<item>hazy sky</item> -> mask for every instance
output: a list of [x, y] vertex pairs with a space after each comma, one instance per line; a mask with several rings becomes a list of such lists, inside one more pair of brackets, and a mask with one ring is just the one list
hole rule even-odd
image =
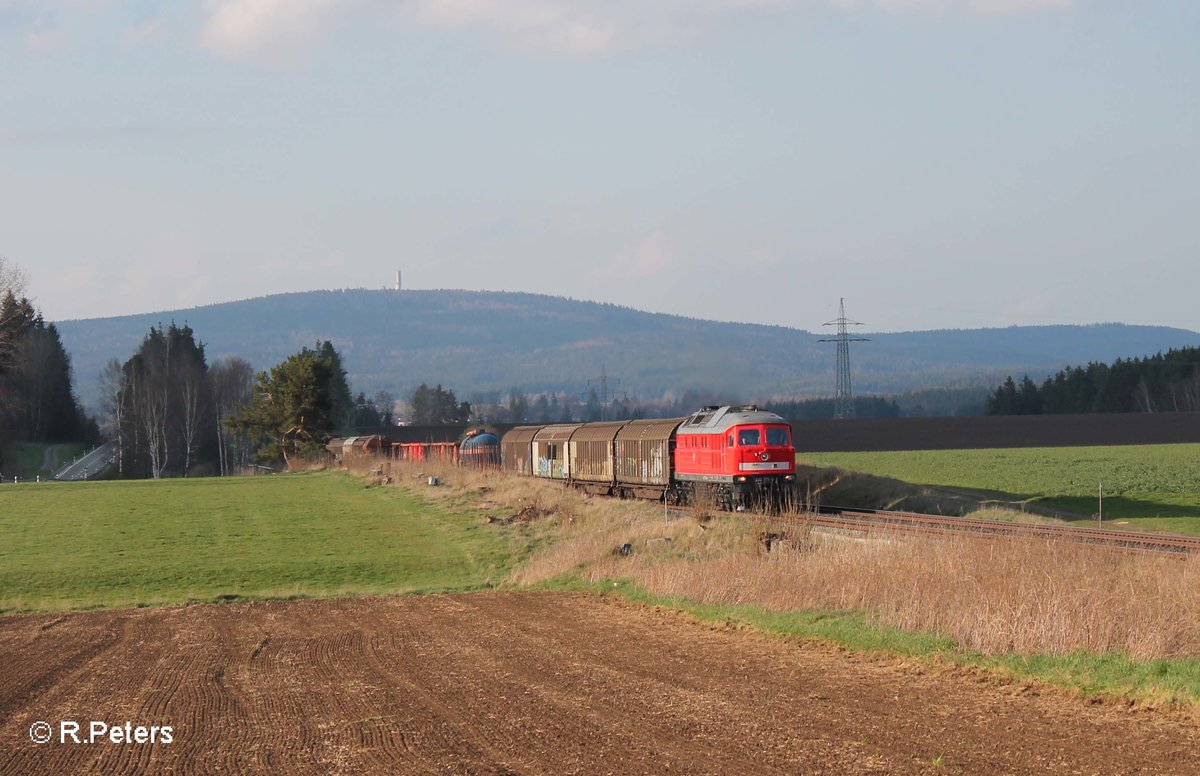
[[54, 319], [153, 311], [295, 290], [387, 286], [402, 268], [406, 287], [534, 291], [700, 317], [819, 329], [846, 296], [848, 314], [875, 330], [1119, 321], [1200, 327], [1200, 2], [1193, 0], [209, 0], [196, 3], [104, 0], [0, 0], [0, 254], [27, 269], [38, 305]]

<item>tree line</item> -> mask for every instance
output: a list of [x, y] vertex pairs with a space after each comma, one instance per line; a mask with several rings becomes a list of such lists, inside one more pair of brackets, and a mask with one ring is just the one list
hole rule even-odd
[[[837, 404], [837, 400], [833, 398], [769, 402], [763, 405], [763, 409], [773, 412], [789, 420], [822, 420], [834, 418]], [[901, 411], [895, 400], [877, 396], [855, 396], [852, 401], [855, 418], [865, 419], [870, 418], [893, 418], [900, 417]]]
[[986, 408], [988, 414], [1003, 415], [1155, 412], [1200, 412], [1200, 348], [1188, 347], [1169, 351], [1144, 358], [1118, 359], [1111, 364], [1092, 362], [1086, 366], [1066, 367], [1037, 385], [1027, 374], [1019, 382], [1010, 376], [987, 397]]
[[111, 359], [100, 380], [106, 432], [116, 448], [118, 478], [158, 478], [171, 476], [228, 475], [254, 465], [272, 464], [315, 452], [333, 432], [349, 427], [354, 409], [340, 356], [329, 341], [304, 349], [268, 371], [255, 374], [250, 364], [239, 358], [222, 359], [208, 365], [204, 345], [189, 326], [152, 327], [137, 350], [124, 364]]
[[97, 438], [98, 430], [79, 404], [72, 387], [71, 362], [54, 324], [46, 322], [25, 292], [25, 279], [20, 270], [0, 256], [0, 455], [6, 446], [14, 442], [53, 443], [75, 441], [91, 441]]
[[101, 409], [106, 435], [115, 446], [118, 478], [153, 478], [231, 473], [246, 465], [250, 451], [249, 440], [229, 432], [227, 423], [248, 400], [252, 367], [242, 359], [232, 358], [208, 365], [204, 344], [196, 339], [194, 331], [187, 325], [179, 326], [172, 322], [168, 327], [153, 326], [133, 355], [123, 363], [111, 358], [100, 377]]

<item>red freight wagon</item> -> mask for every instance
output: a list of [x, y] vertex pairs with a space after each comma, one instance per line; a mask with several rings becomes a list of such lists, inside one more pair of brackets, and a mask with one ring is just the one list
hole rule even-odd
[[438, 462], [453, 463], [457, 461], [459, 452], [458, 446], [455, 442], [433, 443], [395, 443], [391, 444], [392, 459], [397, 460], [405, 460], [415, 462]]

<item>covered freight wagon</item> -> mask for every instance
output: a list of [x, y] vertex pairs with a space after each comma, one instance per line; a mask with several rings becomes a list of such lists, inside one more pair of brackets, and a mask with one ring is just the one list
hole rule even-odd
[[368, 436], [357, 436], [345, 438], [342, 443], [342, 456], [343, 460], [355, 457], [376, 456], [384, 455], [389, 446], [389, 440], [379, 435], [372, 435]]
[[568, 458], [567, 448], [573, 433], [583, 424], [559, 424], [542, 427], [532, 438], [532, 457], [534, 472], [537, 476], [556, 479], [571, 479], [572, 474]]
[[615, 485], [614, 442], [618, 433], [629, 421], [616, 422], [589, 423], [581, 426], [572, 434], [568, 447], [569, 469], [572, 482], [587, 483], [589, 490], [610, 492]]
[[672, 464], [676, 429], [686, 418], [635, 420], [626, 424], [617, 432], [614, 442], [615, 481], [622, 496], [659, 497], [670, 488], [673, 471]]
[[518, 426], [508, 431], [501, 440], [501, 469], [524, 475], [531, 475], [535, 473], [531, 454], [533, 438], [543, 426]]

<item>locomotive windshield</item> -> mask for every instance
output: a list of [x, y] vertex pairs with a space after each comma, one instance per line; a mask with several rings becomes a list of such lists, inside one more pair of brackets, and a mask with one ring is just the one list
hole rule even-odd
[[769, 427], [767, 430], [767, 444], [770, 446], [789, 446], [790, 442], [788, 429], [784, 427]]
[[760, 429], [740, 429], [738, 441], [740, 446], [748, 446], [760, 444]]

